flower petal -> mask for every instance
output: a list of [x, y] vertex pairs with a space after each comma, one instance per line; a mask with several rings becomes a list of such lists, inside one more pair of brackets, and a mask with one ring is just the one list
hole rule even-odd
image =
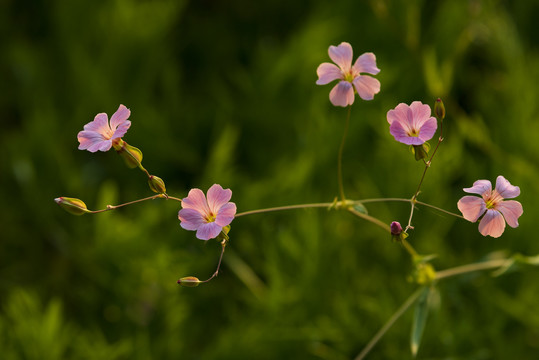
[[464, 188], [463, 191], [469, 193], [480, 194], [478, 195], [490, 194], [492, 187], [491, 182], [487, 180], [478, 180], [474, 182], [472, 187], [468, 188]]
[[197, 231], [196, 236], [199, 239], [204, 240], [208, 240], [217, 237], [220, 233], [222, 229], [223, 228], [214, 222], [209, 222], [211, 223], [206, 223], [200, 226]]
[[471, 222], [476, 222], [481, 215], [485, 212], [486, 206], [485, 202], [482, 198], [474, 196], [464, 196], [458, 201], [457, 206], [463, 215], [465, 219]]
[[223, 189], [219, 184], [215, 184], [210, 187], [207, 193], [207, 201], [210, 211], [216, 216], [219, 212], [220, 208], [230, 200], [233, 192], [229, 189]]
[[110, 122], [110, 126], [112, 129], [116, 129], [117, 127], [128, 119], [130, 115], [130, 110], [123, 105], [120, 105], [118, 109], [112, 116]]
[[408, 135], [409, 130], [404, 122], [398, 121], [393, 121], [390, 127], [390, 132], [394, 137], [396, 141], [409, 145], [420, 145], [424, 142], [418, 137], [413, 137]]
[[499, 203], [495, 206], [495, 209], [502, 213], [508, 225], [514, 228], [518, 227], [518, 219], [523, 213], [523, 209], [521, 203], [517, 201], [513, 200], [509, 200], [507, 201], [503, 201]]
[[90, 146], [87, 150], [91, 152], [101, 151], [105, 152], [109, 150], [112, 146], [112, 141], [110, 140], [104, 140], [102, 141], [96, 142]]
[[422, 140], [423, 142], [427, 141], [431, 139], [435, 133], [437, 129], [437, 121], [434, 117], [430, 117], [426, 122], [424, 122], [420, 128], [418, 138]]
[[[87, 150], [92, 146], [103, 141], [105, 141], [104, 137], [99, 133], [94, 131], [89, 131], [83, 130], [85, 131], [80, 131], [77, 136], [79, 143], [80, 143], [78, 149], [81, 150]], [[93, 152], [97, 151], [97, 149], [96, 149], [91, 152]]]
[[399, 121], [403, 123], [407, 123], [407, 116], [409, 110], [409, 106], [407, 104], [401, 103], [394, 108], [396, 109], [389, 110], [387, 114], [387, 120], [390, 125], [395, 121]]
[[181, 227], [187, 230], [196, 230], [205, 223], [205, 219], [201, 213], [194, 209], [185, 208], [178, 211], [178, 217], [181, 222]]
[[356, 61], [353, 66], [354, 70], [360, 73], [368, 73], [374, 75], [378, 74], [380, 71], [376, 64], [376, 57], [372, 52], [368, 52], [361, 55]]
[[235, 203], [229, 202], [221, 207], [216, 217], [215, 222], [218, 225], [223, 227], [229, 225], [232, 221], [233, 220], [236, 213], [236, 207]]
[[354, 93], [353, 89], [352, 84], [346, 81], [341, 81], [336, 85], [334, 86], [329, 95], [330, 100], [333, 105], [345, 107], [353, 104], [354, 100]]
[[329, 83], [337, 79], [343, 79], [343, 75], [341, 69], [334, 64], [330, 63], [322, 63], [317, 69], [317, 74], [319, 78], [316, 82], [317, 85], [324, 85]]
[[488, 235], [495, 238], [499, 237], [503, 234], [505, 227], [505, 222], [503, 217], [501, 213], [495, 210], [489, 209], [484, 216], [480, 222], [479, 227], [479, 232], [484, 236]]
[[208, 215], [210, 212], [206, 198], [203, 192], [199, 188], [195, 188], [190, 190], [187, 197], [182, 200], [181, 204], [183, 209], [193, 209], [197, 211], [203, 215]]
[[408, 114], [411, 116], [411, 126], [416, 129], [420, 129], [426, 121], [430, 120], [431, 116], [431, 109], [429, 105], [424, 104], [419, 101], [414, 101], [410, 106], [411, 113]]
[[515, 186], [511, 185], [509, 181], [502, 176], [501, 175], [497, 177], [496, 182], [496, 186], [495, 188], [498, 193], [505, 199], [512, 198], [514, 198], [520, 195], [520, 190], [518, 186]]
[[330, 57], [344, 72], [348, 72], [351, 68], [351, 65], [353, 56], [353, 52], [352, 48], [350, 44], [346, 42], [342, 42], [339, 46], [330, 46], [328, 52]]
[[87, 131], [92, 131], [97, 132], [104, 135], [109, 134], [111, 131], [108, 122], [108, 117], [106, 113], [100, 113], [95, 116], [93, 121], [85, 125], [84, 126], [84, 130]]
[[362, 76], [361, 75], [356, 77], [353, 81], [354, 86], [358, 93], [360, 97], [364, 100], [372, 100], [375, 94], [379, 93], [380, 89], [380, 82], [376, 79], [366, 75]]
[[123, 137], [127, 131], [130, 127], [131, 126], [131, 122], [127, 120], [128, 121], [125, 121], [120, 124], [119, 125], [114, 132], [111, 138], [111, 140]]

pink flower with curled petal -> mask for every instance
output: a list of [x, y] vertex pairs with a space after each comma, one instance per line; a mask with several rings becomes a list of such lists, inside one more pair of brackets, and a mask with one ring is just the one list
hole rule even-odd
[[395, 140], [408, 145], [420, 145], [432, 138], [436, 131], [437, 127], [437, 122], [435, 118], [431, 116], [431, 109], [429, 105], [423, 104], [419, 101], [414, 101], [409, 107], [407, 104], [401, 103], [394, 109], [388, 111], [387, 116], [387, 120], [390, 125], [390, 133], [394, 136]]
[[198, 239], [207, 240], [217, 237], [221, 232], [223, 228], [231, 223], [236, 213], [236, 206], [233, 202], [229, 202], [233, 192], [229, 189], [223, 189], [219, 184], [214, 184], [209, 189], [207, 193], [207, 198], [201, 190], [196, 188], [189, 191], [188, 196], [181, 201], [182, 207], [178, 214], [181, 227], [187, 230], [197, 231], [196, 236]]
[[322, 63], [317, 69], [317, 74], [319, 78], [315, 83], [319, 85], [324, 85], [336, 80], [341, 80], [332, 89], [329, 96], [332, 105], [345, 107], [353, 104], [356, 91], [363, 100], [372, 100], [376, 94], [380, 91], [380, 82], [376, 79], [367, 75], [361, 75], [361, 73], [366, 73], [375, 75], [380, 72], [376, 65], [376, 57], [372, 52], [361, 54], [352, 67], [353, 51], [351, 46], [348, 42], [343, 42], [337, 46], [330, 46], [328, 52], [330, 57], [336, 64], [328, 63]]
[[481, 195], [481, 197], [473, 196], [465, 196], [459, 200], [457, 206], [467, 221], [475, 222], [482, 216], [479, 226], [479, 232], [484, 236], [488, 235], [497, 238], [503, 234], [505, 227], [505, 223], [514, 228], [518, 227], [518, 219], [523, 213], [522, 205], [518, 201], [505, 199], [514, 198], [521, 194], [518, 186], [514, 186], [502, 176], [498, 176], [496, 180], [496, 185], [493, 191], [491, 182], [487, 180], [479, 180], [474, 182], [472, 187], [462, 189], [466, 192]]
[[84, 130], [79, 132], [77, 137], [80, 144], [78, 149], [83, 150], [87, 150], [91, 152], [102, 151], [104, 152], [110, 150], [115, 139], [119, 139], [125, 135], [131, 124], [131, 123], [128, 119], [130, 115], [130, 110], [123, 105], [120, 105], [117, 111], [112, 116], [110, 120], [110, 124], [106, 113], [100, 113], [96, 115], [93, 121], [84, 126]]

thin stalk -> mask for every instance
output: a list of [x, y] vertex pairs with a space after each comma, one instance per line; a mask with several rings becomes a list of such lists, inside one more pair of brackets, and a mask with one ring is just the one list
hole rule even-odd
[[217, 276], [219, 272], [223, 257], [225, 251], [226, 243], [227, 245], [227, 240], [222, 240], [221, 243], [222, 248], [217, 267], [214, 273], [207, 279], [203, 281], [200, 281], [200, 283], [204, 283], [208, 282]]
[[284, 206], [253, 210], [249, 211], [242, 212], [235, 215], [236, 218], [242, 216], [271, 212], [289, 210], [295, 209], [316, 208], [321, 208], [325, 207], [328, 208], [334, 204], [332, 203], [314, 203], [312, 204], [306, 204], [292, 205]]
[[438, 142], [429, 160], [425, 163], [425, 167], [420, 180], [416, 191], [413, 196], [411, 200], [411, 209], [408, 223], [404, 231], [407, 232], [408, 229], [413, 229], [413, 226], [411, 224], [412, 220], [417, 197], [418, 196], [427, 171], [431, 164], [432, 160], [438, 149], [440, 144], [443, 140], [443, 118], [440, 122], [440, 133], [439, 137]]
[[165, 194], [159, 194], [153, 196], [140, 199], [121, 204], [117, 205], [107, 205], [105, 209], [103, 209], [91, 211], [89, 213], [95, 214], [117, 209], [118, 208], [149, 200], [153, 200], [159, 198], [172, 198], [170, 197], [169, 197]]
[[357, 356], [354, 360], [361, 360], [365, 358], [365, 357], [398, 319], [403, 315], [410, 306], [414, 304], [414, 303], [423, 291], [423, 287], [421, 287], [412, 294], [402, 305], [391, 317], [369, 342], [361, 352]]
[[351, 106], [348, 106], [348, 108], [343, 135], [339, 149], [338, 158], [338, 177], [339, 189], [342, 202], [344, 203], [346, 199], [345, 197], [343, 184], [342, 167], [342, 161], [344, 146], [348, 131], [350, 119], [351, 110]]
[[514, 260], [510, 259], [496, 259], [483, 262], [469, 264], [456, 267], [436, 272], [436, 280], [439, 280], [471, 272], [493, 269], [501, 267]]

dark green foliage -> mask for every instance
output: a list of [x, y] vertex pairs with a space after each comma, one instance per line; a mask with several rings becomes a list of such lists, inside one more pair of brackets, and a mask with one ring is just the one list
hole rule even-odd
[[[296, 210], [236, 218], [232, 227], [222, 270], [216, 279], [193, 289], [177, 286], [176, 280], [187, 275], [205, 279], [213, 273], [220, 251], [219, 243], [201, 241], [178, 225], [178, 202], [157, 200], [95, 215], [70, 216], [52, 200], [60, 196], [81, 198], [91, 210], [152, 195], [143, 172], [127, 168], [115, 152], [94, 154], [77, 150], [76, 133], [99, 112], [113, 113], [122, 103], [132, 110], [132, 126], [124, 139], [144, 152], [144, 167], [165, 181], [169, 195], [184, 197], [192, 186], [207, 190], [214, 182], [231, 189], [239, 211], [290, 204], [332, 202], [337, 194], [337, 153], [347, 110], [332, 107], [327, 96], [333, 85], [315, 86], [317, 65], [328, 60], [327, 47], [347, 40], [357, 55], [371, 50], [377, 57], [381, 92], [370, 102], [355, 99], [343, 164], [345, 191], [348, 198], [412, 197], [423, 169], [405, 145], [397, 143], [389, 133], [385, 114], [399, 103], [419, 100], [432, 106], [439, 96], [445, 103], [444, 140], [425, 179], [419, 200], [456, 212], [456, 203], [473, 181], [503, 175], [520, 189], [524, 212], [518, 229], [508, 229], [500, 239], [483, 238], [473, 224], [418, 206], [408, 240], [421, 254], [438, 254], [433, 266], [443, 269], [480, 260], [500, 248], [529, 255], [539, 254], [536, 231], [539, 197], [538, 45], [535, 31], [539, 8], [531, 1], [460, 0], [430, 1], [227, 1], [125, 0], [111, 1], [0, 1], [0, 184], [0, 346], [2, 359], [349, 359], [355, 356], [416, 287], [406, 281], [413, 265], [404, 250], [383, 230], [350, 214], [322, 209]], [[438, 307], [430, 309], [418, 359], [531, 359], [539, 352], [538, 269], [530, 267], [492, 279], [487, 273], [476, 273], [440, 282]], [[409, 342], [413, 311], [406, 313], [373, 350], [369, 359], [410, 359]], [[408, 203], [365, 203], [368, 213], [386, 222], [407, 223]]]

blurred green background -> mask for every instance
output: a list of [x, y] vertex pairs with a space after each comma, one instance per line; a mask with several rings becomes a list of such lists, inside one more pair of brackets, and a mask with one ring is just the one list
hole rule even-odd
[[[2, 359], [349, 359], [355, 357], [379, 328], [416, 288], [406, 280], [412, 269], [409, 256], [378, 227], [345, 213], [315, 209], [247, 216], [234, 220], [222, 271], [217, 279], [194, 290], [177, 286], [176, 279], [189, 274], [204, 279], [213, 273], [221, 246], [214, 241], [204, 242], [179, 227], [177, 202], [158, 200], [96, 215], [76, 217], [65, 212], [52, 201], [59, 196], [78, 197], [93, 210], [151, 195], [142, 172], [128, 169], [114, 152], [93, 154], [77, 150], [77, 132], [99, 112], [111, 114], [122, 104], [130, 108], [132, 125], [124, 140], [144, 151], [144, 166], [165, 180], [170, 196], [184, 197], [192, 186], [205, 190], [215, 182], [232, 189], [238, 211], [292, 204], [332, 201], [337, 194], [337, 153], [347, 110], [331, 106], [328, 95], [333, 85], [316, 86], [316, 67], [329, 60], [327, 46], [349, 41], [357, 56], [370, 50], [376, 54], [382, 91], [369, 103], [356, 98], [344, 158], [345, 189], [349, 198], [412, 197], [423, 168], [389, 133], [385, 113], [401, 102], [444, 100], [447, 112], [444, 141], [422, 187], [421, 200], [457, 213], [456, 203], [473, 181], [502, 175], [520, 188], [524, 214], [517, 229], [508, 229], [499, 240], [480, 236], [476, 225], [420, 206], [414, 217], [415, 228], [409, 240], [421, 254], [439, 254], [434, 264], [438, 270], [477, 261], [496, 251], [534, 255], [539, 253], [536, 222], [539, 215], [539, 120], [539, 62], [537, 24], [539, 5], [536, 1], [392, 0], [369, 1], [273, 0], [269, 1], [5, 0], [0, 3], [0, 186], [2, 193], [0, 220], [0, 346]], [[535, 359], [539, 353], [539, 269], [524, 267], [496, 278], [480, 272], [440, 282], [437, 306], [430, 314], [418, 359]], [[368, 359], [409, 359], [410, 310], [375, 347]], [[406, 203], [369, 204], [369, 213], [387, 223], [396, 220], [406, 224], [409, 207]]]

